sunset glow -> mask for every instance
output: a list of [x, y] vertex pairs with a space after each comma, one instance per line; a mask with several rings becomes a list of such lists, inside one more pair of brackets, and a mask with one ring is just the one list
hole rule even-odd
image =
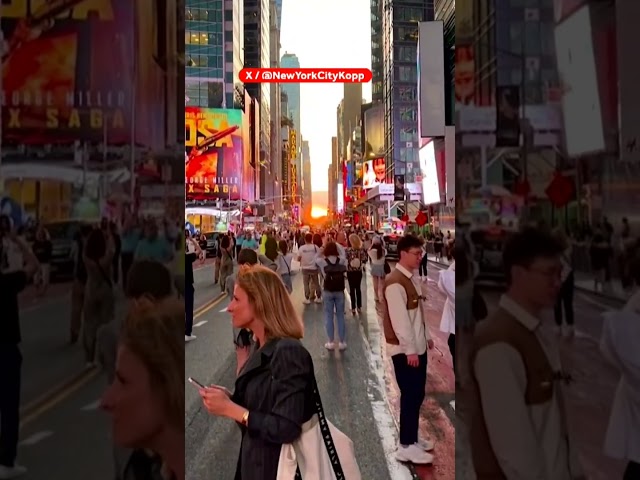
[[317, 218], [322, 217], [327, 215], [327, 211], [326, 208], [315, 206], [313, 206], [312, 209], [311, 214], [312, 218]]

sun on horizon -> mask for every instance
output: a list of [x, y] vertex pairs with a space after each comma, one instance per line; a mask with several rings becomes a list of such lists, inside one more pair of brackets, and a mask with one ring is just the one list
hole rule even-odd
[[314, 206], [312, 207], [311, 216], [313, 218], [319, 218], [327, 215], [327, 209], [322, 207]]

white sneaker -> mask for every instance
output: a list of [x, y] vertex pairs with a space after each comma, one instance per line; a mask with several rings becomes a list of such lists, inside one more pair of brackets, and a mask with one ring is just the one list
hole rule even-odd
[[312, 302], [308, 299], [304, 299], [306, 300], [303, 300], [303, 304], [307, 305], [311, 303]]
[[26, 468], [17, 464], [12, 467], [5, 466], [0, 464], [0, 479], [5, 480], [16, 478], [23, 475], [27, 472]]
[[395, 456], [397, 461], [403, 462], [407, 462], [415, 464], [433, 464], [433, 455], [422, 450], [414, 444], [409, 446], [400, 446], [396, 452]]
[[328, 342], [324, 345], [327, 350], [334, 350], [335, 348], [335, 343], [333, 342]]
[[197, 337], [194, 335], [185, 335], [185, 342], [189, 342], [195, 340]]
[[422, 450], [426, 452], [431, 452], [434, 448], [434, 442], [429, 440], [427, 440], [419, 439], [416, 443], [415, 445]]
[[346, 350], [347, 346], [346, 342], [340, 342], [339, 345], [339, 350], [343, 351]]
[[321, 304], [323, 302], [322, 299], [323, 298], [316, 298], [315, 301], [316, 304]]

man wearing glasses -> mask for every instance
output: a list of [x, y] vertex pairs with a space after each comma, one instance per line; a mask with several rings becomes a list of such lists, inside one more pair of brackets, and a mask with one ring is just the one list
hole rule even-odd
[[432, 349], [434, 345], [427, 326], [424, 305], [424, 299], [421, 294], [423, 285], [417, 274], [422, 257], [422, 241], [413, 235], [404, 235], [397, 244], [399, 260], [392, 272], [385, 278], [385, 335], [387, 343], [387, 351], [393, 362], [395, 375], [400, 391], [400, 440], [396, 456], [398, 461], [420, 464], [431, 464], [434, 457], [428, 452], [434, 449], [433, 442], [418, 437], [420, 409], [425, 397], [427, 374], [427, 349]]
[[584, 478], [569, 436], [564, 389], [570, 381], [570, 376], [563, 372], [558, 351], [553, 338], [542, 329], [542, 321], [554, 307], [562, 282], [562, 246], [548, 233], [535, 229], [527, 229], [513, 235], [505, 245], [503, 259], [508, 285], [507, 291], [500, 299], [497, 311], [477, 325], [471, 355], [476, 388], [472, 393], [470, 435], [474, 465], [478, 480], [491, 478], [572, 480]]

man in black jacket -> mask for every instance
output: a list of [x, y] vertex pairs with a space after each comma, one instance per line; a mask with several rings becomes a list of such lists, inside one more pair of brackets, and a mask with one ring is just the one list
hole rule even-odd
[[13, 232], [9, 217], [2, 215], [0, 219], [0, 310], [3, 316], [0, 325], [0, 478], [13, 478], [26, 473], [26, 468], [15, 463], [19, 436], [20, 417], [19, 416], [22, 356], [19, 346], [21, 338], [18, 295], [26, 286], [29, 279], [38, 269], [38, 262], [28, 245]]

